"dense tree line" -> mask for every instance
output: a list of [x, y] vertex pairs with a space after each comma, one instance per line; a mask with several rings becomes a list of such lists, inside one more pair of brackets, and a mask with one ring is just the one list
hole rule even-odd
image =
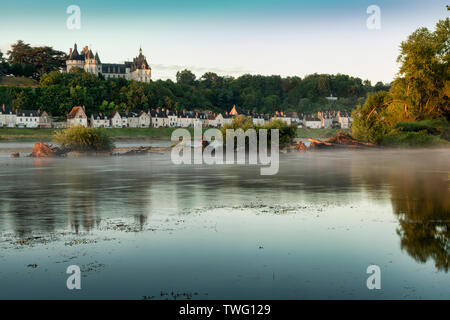
[[[211, 110], [219, 112], [227, 111], [235, 104], [242, 110], [260, 113], [272, 113], [276, 111], [293, 111], [305, 113], [311, 113], [321, 110], [350, 110], [359, 103], [363, 102], [367, 93], [383, 90], [387, 86], [379, 83], [372, 87], [370, 82], [344, 75], [313, 74], [302, 79], [298, 77], [283, 78], [278, 76], [244, 75], [238, 78], [224, 77], [210, 72], [197, 79], [188, 69], [177, 73], [177, 82], [169, 80], [157, 80], [148, 84], [120, 79], [110, 79], [106, 80], [75, 68], [69, 74], [56, 71], [44, 74], [40, 78], [40, 88], [0, 87], [0, 102], [11, 106], [15, 109], [23, 108], [44, 110], [56, 115], [65, 115], [74, 105], [85, 105], [89, 113], [96, 112], [128, 111], [136, 109], [163, 108], [182, 110]], [[340, 99], [331, 101], [325, 98], [332, 95]]]
[[[11, 46], [6, 61], [0, 51], [0, 73], [37, 78], [40, 84], [39, 88], [0, 87], [0, 104], [11, 105], [14, 110], [22, 108], [45, 110], [54, 115], [65, 115], [74, 105], [85, 105], [89, 113], [100, 112], [110, 113], [115, 110], [124, 111], [162, 107], [180, 110], [212, 110], [218, 112], [228, 111], [234, 104], [242, 110], [260, 113], [272, 113], [276, 111], [311, 113], [330, 110], [351, 110], [359, 103], [363, 103], [367, 93], [389, 89], [389, 85], [379, 82], [373, 86], [370, 81], [345, 75], [312, 74], [303, 78], [291, 77], [252, 75], [246, 74], [237, 78], [221, 76], [209, 71], [198, 79], [190, 70], [179, 71], [176, 75], [176, 81], [166, 80], [153, 81], [149, 84], [130, 81], [123, 79], [105, 79], [101, 76], [96, 76], [75, 68], [69, 73], [61, 73], [59, 69], [64, 68], [65, 54], [48, 47], [32, 47], [21, 40]], [[327, 100], [329, 96], [339, 97], [339, 100]]]

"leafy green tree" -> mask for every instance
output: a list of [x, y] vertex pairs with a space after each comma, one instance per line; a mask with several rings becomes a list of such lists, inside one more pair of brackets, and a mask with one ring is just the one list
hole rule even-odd
[[450, 59], [450, 18], [437, 22], [436, 29], [433, 33], [426, 28], [420, 28], [410, 35], [407, 40], [401, 43], [401, 51], [397, 60], [401, 65], [399, 72], [400, 78], [404, 78], [405, 86], [397, 86], [396, 96], [406, 96], [409, 107], [413, 109], [416, 118], [437, 117], [441, 115], [450, 116], [449, 110], [450, 100], [449, 88], [450, 76], [450, 71], [449, 67]]
[[45, 73], [59, 69], [65, 66], [65, 61], [67, 57], [65, 53], [60, 51], [55, 50], [51, 47], [46, 46], [40, 47], [31, 47], [29, 44], [25, 43], [21, 39], [11, 46], [11, 48], [8, 52], [9, 60], [9, 64], [18, 64], [22, 66], [29, 65], [35, 66], [36, 74], [36, 79]]
[[186, 69], [182, 71], [178, 71], [176, 74], [176, 80], [178, 84], [193, 86], [195, 84], [196, 76], [189, 70]]
[[12, 102], [12, 107], [13, 111], [17, 111], [21, 109], [24, 109], [27, 105], [28, 100], [24, 91], [20, 91], [20, 92]]

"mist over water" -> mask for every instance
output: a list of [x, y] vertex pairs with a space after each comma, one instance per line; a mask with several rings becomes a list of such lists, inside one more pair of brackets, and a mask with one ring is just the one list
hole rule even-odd
[[[246, 298], [258, 299], [345, 298], [450, 298], [450, 279], [448, 275], [450, 252], [450, 150], [400, 150], [330, 151], [281, 154], [279, 174], [261, 177], [258, 165], [173, 165], [169, 153], [127, 157], [89, 157], [54, 159], [8, 158], [7, 154], [0, 155], [0, 284], [0, 298], [124, 298], [139, 299], [145, 296], [163, 300], [167, 292], [190, 292], [193, 298], [213, 299]], [[65, 268], [72, 264], [80, 265], [83, 273], [83, 289], [76, 293], [67, 290]], [[369, 291], [366, 287], [366, 268], [371, 264], [379, 265], [382, 271], [382, 290]]]

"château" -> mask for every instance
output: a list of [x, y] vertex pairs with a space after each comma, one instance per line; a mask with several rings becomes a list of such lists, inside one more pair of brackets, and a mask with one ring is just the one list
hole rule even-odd
[[93, 54], [92, 50], [86, 45], [81, 52], [78, 52], [76, 42], [74, 48], [70, 48], [68, 59], [66, 61], [66, 72], [69, 72], [72, 68], [77, 67], [83, 69], [87, 72], [97, 75], [102, 74], [106, 79], [111, 78], [123, 78], [127, 80], [131, 80], [149, 83], [151, 78], [151, 69], [145, 57], [142, 53], [142, 49], [139, 50], [139, 55], [134, 58], [132, 62], [126, 62], [123, 64], [102, 63], [99, 57], [98, 53]]

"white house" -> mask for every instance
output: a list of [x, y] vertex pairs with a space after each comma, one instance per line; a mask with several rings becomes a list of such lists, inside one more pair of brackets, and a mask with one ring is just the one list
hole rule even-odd
[[70, 127], [81, 125], [81, 126], [86, 127], [88, 126], [88, 120], [85, 111], [85, 107], [77, 106], [72, 108], [67, 117], [67, 125]]
[[51, 128], [52, 126], [53, 121], [52, 117], [46, 112], [44, 111], [39, 113], [39, 127], [44, 128]]
[[231, 115], [226, 112], [225, 111], [225, 115], [223, 117], [223, 125], [227, 125], [225, 124], [231, 125], [234, 118], [233, 115]]
[[351, 120], [350, 115], [348, 112], [344, 112], [338, 111], [337, 117], [338, 121], [340, 124], [341, 128], [350, 128], [351, 126]]
[[96, 128], [101, 128], [110, 127], [110, 120], [106, 115], [99, 113], [101, 114], [92, 114], [90, 119], [91, 127]]
[[181, 114], [180, 114], [177, 120], [178, 120], [178, 126], [181, 127], [192, 127], [194, 124], [194, 120], [195, 118], [191, 112], [185, 112]]
[[112, 116], [110, 120], [111, 122], [111, 126], [114, 128], [121, 128], [123, 127], [123, 123], [122, 118], [119, 112], [117, 111], [115, 111]]
[[169, 125], [169, 119], [166, 113], [161, 111], [153, 110], [151, 112], [150, 110], [151, 118], [151, 126], [155, 128], [166, 127], [170, 126]]
[[178, 116], [176, 112], [169, 110], [167, 110], [168, 124], [169, 127], [177, 127], [178, 123]]
[[322, 126], [322, 122], [319, 118], [312, 116], [309, 115], [309, 116], [304, 117], [303, 122], [305, 127], [308, 128], [321, 128]]
[[220, 112], [215, 118], [214, 120], [216, 125], [216, 127], [222, 127], [224, 123], [224, 118]]
[[39, 125], [39, 115], [37, 111], [35, 110], [19, 110], [17, 113], [16, 120], [16, 124], [18, 127], [37, 128]]
[[138, 122], [139, 128], [148, 128], [150, 127], [151, 119], [150, 114], [144, 111], [140, 111], [138, 117]]
[[258, 114], [254, 114], [252, 117], [252, 121], [254, 125], [264, 126], [263, 125], [265, 124], [265, 120], [264, 115]]
[[138, 113], [134, 112], [129, 112], [127, 116], [128, 127], [133, 128], [138, 128], [139, 126], [139, 117]]
[[324, 128], [331, 128], [332, 126], [333, 119], [333, 115], [331, 113], [327, 112], [318, 112], [318, 116], [321, 121], [321, 127]]
[[1, 109], [0, 110], [0, 127], [15, 127], [16, 123], [16, 114], [12, 112], [12, 110], [3, 104]]

